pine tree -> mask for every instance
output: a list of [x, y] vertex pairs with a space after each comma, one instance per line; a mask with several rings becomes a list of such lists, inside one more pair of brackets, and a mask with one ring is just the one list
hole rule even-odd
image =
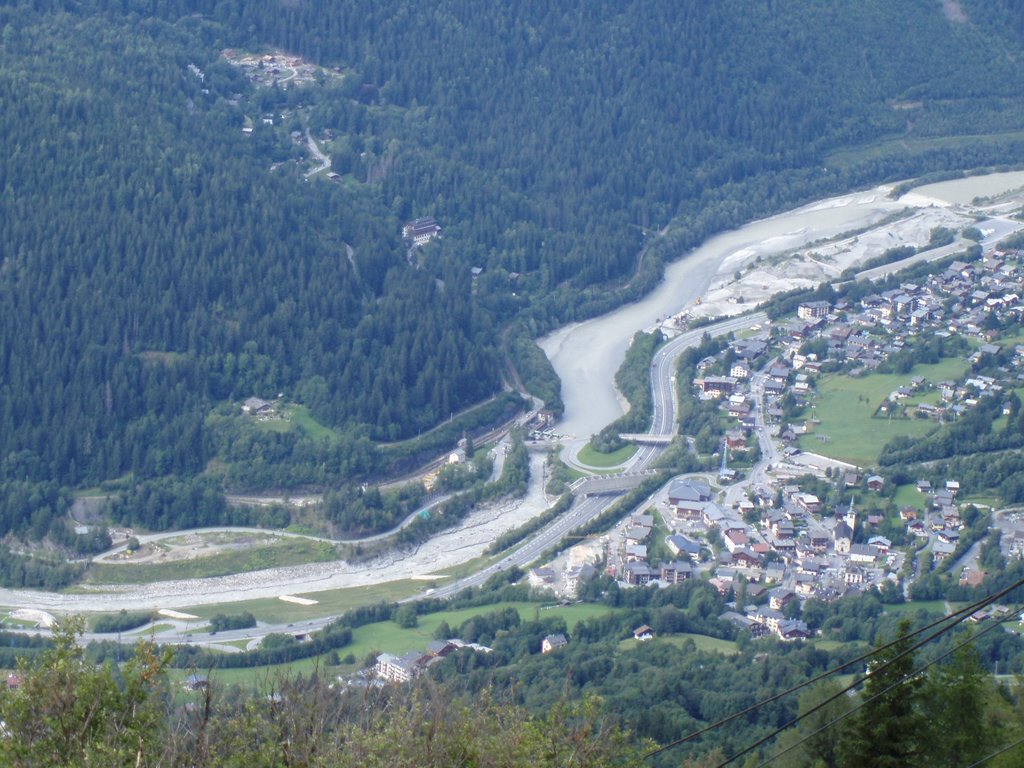
[[937, 666], [929, 677], [925, 692], [927, 719], [932, 728], [931, 753], [928, 757], [928, 764], [937, 768], [944, 766], [954, 767], [972, 764], [997, 746], [998, 728], [986, 717], [986, 701], [996, 694], [988, 683], [986, 673], [973, 646], [967, 645], [956, 650], [947, 663]]
[[844, 733], [837, 752], [839, 768], [904, 768], [918, 763], [923, 753], [928, 723], [922, 709], [924, 679], [915, 673], [913, 653], [907, 653], [911, 645], [908, 622], [900, 624], [898, 641], [876, 657], [871, 664], [862, 694], [863, 704]]

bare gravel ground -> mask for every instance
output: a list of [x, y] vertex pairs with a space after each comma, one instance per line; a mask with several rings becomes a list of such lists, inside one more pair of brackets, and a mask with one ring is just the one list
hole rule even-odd
[[[686, 310], [690, 318], [729, 316], [739, 314], [781, 291], [813, 287], [821, 283], [837, 279], [843, 271], [879, 255], [889, 248], [906, 245], [917, 247], [927, 244], [932, 228], [945, 227], [957, 232], [976, 223], [972, 217], [939, 201], [919, 194], [909, 193], [898, 201], [914, 211], [909, 217], [853, 236], [772, 255], [765, 255], [762, 249], [742, 249], [725, 258], [702, 303]], [[734, 278], [737, 270], [741, 271], [740, 280]]]
[[542, 487], [543, 455], [531, 454], [531, 477], [527, 494], [521, 499], [511, 499], [476, 510], [457, 528], [439, 535], [412, 551], [392, 554], [370, 562], [355, 565], [343, 561], [286, 567], [213, 578], [172, 581], [141, 585], [87, 585], [74, 594], [0, 589], [0, 606], [41, 609], [56, 613], [130, 611], [226, 603], [298, 593], [372, 585], [388, 581], [422, 577], [432, 574], [443, 575], [446, 570], [479, 556], [498, 535], [540, 514], [550, 505]]

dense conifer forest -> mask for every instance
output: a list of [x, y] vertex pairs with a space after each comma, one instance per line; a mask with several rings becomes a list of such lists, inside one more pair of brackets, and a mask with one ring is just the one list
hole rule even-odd
[[[656, 283], [662, 264], [716, 231], [821, 195], [894, 178], [1019, 162], [1024, 154], [1023, 10], [1013, 2], [962, 2], [967, 21], [950, 20], [933, 1], [842, 3], [769, 1], [485, 4], [399, 1], [24, 0], [0, 7], [0, 188], [0, 512], [0, 534], [62, 537], [69, 489], [133, 479], [202, 499], [203, 523], [228, 519], [222, 489], [329, 487], [386, 474], [397, 460], [391, 443], [415, 437], [500, 390], [505, 353], [536, 368], [528, 376], [558, 405], [549, 370], [524, 345], [530, 336], [634, 298]], [[221, 55], [226, 48], [258, 52], [282, 49], [338, 75], [296, 87], [259, 87]], [[256, 427], [238, 411], [243, 399], [280, 396], [309, 416], [284, 432]], [[306, 134], [332, 137], [328, 150], [341, 183], [307, 177]], [[420, 215], [437, 217], [442, 238], [412, 251], [402, 240], [402, 223]], [[500, 330], [516, 321], [515, 350], [502, 350]], [[172, 525], [170, 502], [146, 515]], [[135, 487], [134, 498], [169, 495]], [[508, 415], [504, 401], [488, 417]]]

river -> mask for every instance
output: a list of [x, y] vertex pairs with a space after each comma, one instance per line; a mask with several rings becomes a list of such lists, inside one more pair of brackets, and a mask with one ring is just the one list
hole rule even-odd
[[920, 187], [904, 198], [895, 201], [887, 197], [891, 187], [885, 186], [819, 201], [715, 236], [667, 267], [663, 281], [646, 297], [602, 316], [563, 327], [538, 341], [561, 379], [565, 414], [556, 431], [579, 438], [587, 438], [625, 412], [612, 382], [631, 339], [638, 330], [651, 329], [659, 319], [677, 313], [706, 292], [717, 274], [727, 275], [752, 258], [794, 250], [813, 241], [834, 236], [842, 232], [868, 226], [910, 205], [924, 206], [940, 200], [951, 204], [968, 203], [976, 197], [990, 197], [1024, 186], [1024, 171], [971, 177]]

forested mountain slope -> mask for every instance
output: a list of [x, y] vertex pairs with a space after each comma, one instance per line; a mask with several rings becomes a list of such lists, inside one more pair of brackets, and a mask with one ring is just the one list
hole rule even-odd
[[[0, 531], [43, 532], [60, 511], [52, 485], [87, 486], [132, 472], [137, 479], [197, 475], [233, 462], [280, 467], [300, 455], [308, 471], [267, 473], [273, 485], [337, 482], [381, 470], [380, 458], [367, 441], [410, 437], [499, 389], [498, 328], [519, 317], [531, 333], [596, 312], [652, 286], [665, 256], [676, 256], [713, 231], [811, 197], [888, 177], [1020, 161], [1024, 93], [1023, 11], [1012, 3], [963, 2], [966, 22], [947, 19], [939, 2], [681, 2], [666, 0], [612, 4], [530, 1], [502, 4], [404, 1], [27, 0], [0, 7], [0, 370]], [[261, 89], [220, 55], [226, 46], [256, 51], [279, 47], [342, 73], [303, 87]], [[335, 431], [333, 440], [256, 432], [227, 418], [242, 398], [280, 393]], [[304, 131], [334, 137], [328, 150], [345, 184], [303, 179]], [[423, 214], [438, 217], [444, 236], [408, 259], [400, 225]], [[984, 133], [977, 141], [942, 141]]]

